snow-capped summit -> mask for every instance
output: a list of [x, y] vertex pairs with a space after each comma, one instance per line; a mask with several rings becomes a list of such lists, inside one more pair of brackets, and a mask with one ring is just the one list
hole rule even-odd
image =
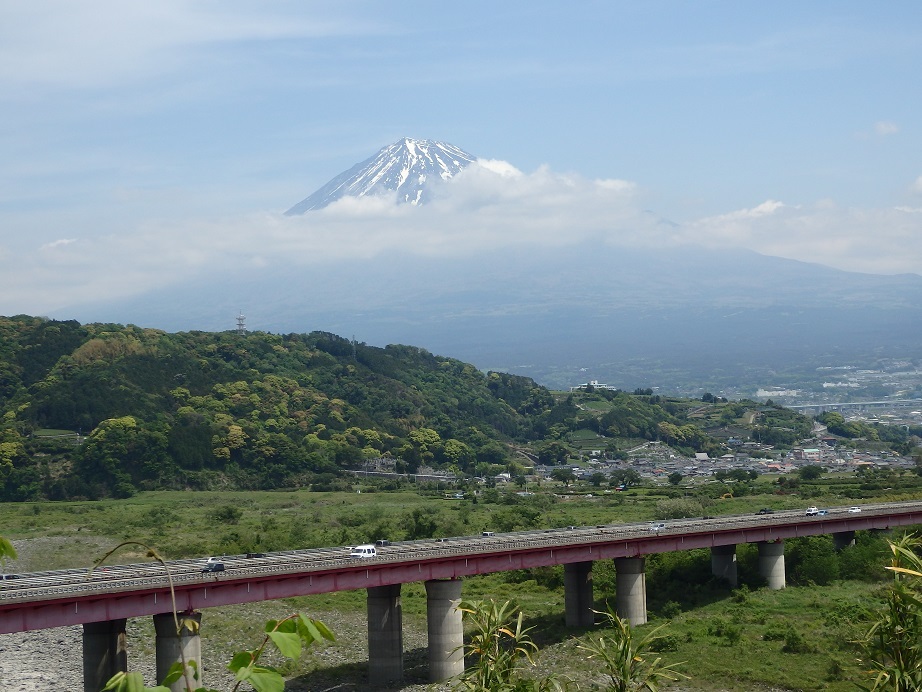
[[427, 200], [427, 183], [433, 180], [448, 180], [464, 168], [475, 161], [476, 157], [451, 144], [430, 140], [419, 140], [405, 138], [382, 149], [375, 155], [336, 177], [305, 199], [286, 211], [286, 215], [296, 215], [312, 210], [320, 209], [345, 196], [364, 196], [397, 192], [399, 203], [422, 204]]

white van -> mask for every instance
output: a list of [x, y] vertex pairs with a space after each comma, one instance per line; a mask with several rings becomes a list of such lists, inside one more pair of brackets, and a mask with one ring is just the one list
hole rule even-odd
[[359, 545], [352, 548], [350, 554], [350, 558], [373, 558], [377, 556], [376, 546], [371, 544], [362, 544], [364, 545]]

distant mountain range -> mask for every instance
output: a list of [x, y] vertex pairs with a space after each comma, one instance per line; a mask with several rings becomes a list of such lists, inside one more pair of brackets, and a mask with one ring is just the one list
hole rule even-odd
[[375, 155], [337, 176], [306, 198], [286, 211], [286, 215], [295, 215], [323, 208], [345, 196], [358, 197], [377, 195], [396, 194], [397, 202], [417, 205], [425, 203], [434, 181], [449, 180], [461, 170], [476, 160], [474, 156], [453, 145], [431, 140], [404, 139], [383, 148]]
[[[304, 266], [252, 268], [244, 275], [212, 276], [134, 298], [77, 306], [60, 317], [130, 323], [170, 330], [230, 330], [242, 308], [252, 329], [281, 332], [327, 331], [373, 345], [409, 344], [487, 368], [527, 375], [548, 386], [562, 388], [594, 378], [627, 389], [662, 386], [663, 390], [692, 394], [699, 385], [715, 392], [740, 388], [752, 396], [757, 386], [787, 384], [822, 366], [868, 363], [883, 357], [922, 359], [922, 276], [882, 276], [856, 273], [739, 250], [713, 250], [695, 247], [642, 249], [586, 241], [550, 247], [535, 244], [500, 247], [470, 257], [431, 256], [395, 251]], [[346, 196], [393, 195], [395, 203], [424, 204], [434, 184], [446, 186], [477, 158], [450, 144], [405, 138], [345, 172], [288, 211], [289, 216], [318, 209]]]

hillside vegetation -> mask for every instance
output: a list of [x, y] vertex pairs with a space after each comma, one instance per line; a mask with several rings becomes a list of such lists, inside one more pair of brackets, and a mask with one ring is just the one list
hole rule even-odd
[[414, 472], [422, 466], [482, 477], [505, 471], [518, 474], [535, 460], [561, 465], [580, 452], [580, 434], [591, 431], [596, 446], [612, 457], [638, 441], [659, 439], [684, 452], [721, 452], [730, 433], [790, 445], [811, 430], [810, 420], [779, 407], [751, 402], [727, 402], [706, 394], [701, 401], [656, 397], [651, 391], [554, 393], [525, 377], [478, 370], [471, 365], [410, 346], [373, 347], [321, 331], [308, 334], [167, 332], [113, 324], [91, 324], [20, 316], [0, 319], [0, 500], [83, 499], [130, 496], [141, 489], [262, 489], [310, 487], [316, 490], [346, 489], [343, 470], [363, 468], [370, 459], [391, 458], [397, 472]]

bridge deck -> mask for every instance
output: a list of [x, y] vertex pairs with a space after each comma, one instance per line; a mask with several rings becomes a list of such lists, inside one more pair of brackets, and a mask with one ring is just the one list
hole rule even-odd
[[878, 505], [863, 505], [861, 513], [849, 513], [847, 508], [835, 508], [826, 516], [806, 517], [799, 511], [756, 516], [732, 516], [668, 521], [662, 530], [652, 530], [648, 524], [606, 525], [396, 543], [379, 549], [377, 558], [365, 560], [350, 559], [345, 547], [281, 552], [249, 559], [243, 556], [225, 557], [226, 572], [202, 573], [202, 559], [169, 562], [169, 577], [158, 563], [114, 566], [95, 571], [69, 570], [32, 574], [0, 583], [0, 633], [14, 632], [149, 615], [173, 609], [170, 587], [172, 581], [178, 611], [435, 579], [455, 578], [502, 571], [735, 544], [777, 540], [814, 535], [922, 524], [922, 502]]

